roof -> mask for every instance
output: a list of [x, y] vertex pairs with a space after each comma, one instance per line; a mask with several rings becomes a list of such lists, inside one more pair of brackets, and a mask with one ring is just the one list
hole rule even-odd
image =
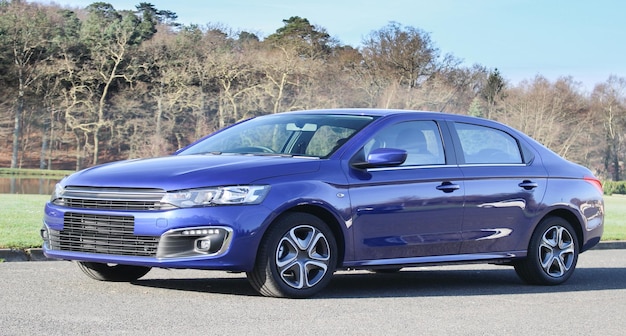
[[355, 115], [383, 116], [398, 114], [415, 113], [423, 114], [444, 115], [453, 115], [446, 113], [440, 112], [411, 110], [395, 109], [362, 108], [334, 108], [332, 109], [322, 109], [302, 110], [283, 112], [284, 113], [311, 114], [332, 114]]

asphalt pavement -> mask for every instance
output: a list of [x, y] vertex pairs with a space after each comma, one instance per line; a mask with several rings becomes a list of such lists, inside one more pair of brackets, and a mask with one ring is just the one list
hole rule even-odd
[[258, 295], [247, 282], [245, 275], [216, 271], [154, 269], [141, 279], [128, 283], [95, 281], [84, 275], [73, 262], [53, 261], [0, 263], [0, 335], [164, 335], [316, 335], [531, 335], [536, 336], [561, 334], [623, 336], [626, 330], [626, 249], [594, 250], [581, 254], [576, 271], [566, 283], [558, 286], [532, 286], [524, 284], [510, 267], [483, 264], [408, 268], [394, 274], [376, 274], [365, 271], [340, 271], [335, 274], [328, 287], [315, 297], [303, 300], [265, 298]]

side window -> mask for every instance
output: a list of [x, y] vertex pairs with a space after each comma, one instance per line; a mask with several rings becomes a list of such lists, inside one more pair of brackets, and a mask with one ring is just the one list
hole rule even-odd
[[464, 155], [465, 163], [470, 164], [512, 164], [523, 163], [522, 157], [518, 143], [511, 135], [502, 131], [488, 127], [470, 124], [460, 123], [455, 123], [456, 131], [460, 140]]
[[437, 124], [433, 121], [412, 121], [392, 125], [378, 132], [366, 145], [364, 149], [365, 155], [377, 148], [389, 148], [402, 149], [407, 152], [407, 158], [405, 162], [402, 166], [421, 165], [445, 164], [445, 157], [440, 132]]

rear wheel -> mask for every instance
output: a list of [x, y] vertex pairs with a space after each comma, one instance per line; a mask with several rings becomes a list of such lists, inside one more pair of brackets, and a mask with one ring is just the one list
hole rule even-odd
[[321, 219], [310, 214], [302, 213], [290, 213], [280, 219], [270, 227], [259, 249], [254, 270], [246, 274], [252, 286], [262, 295], [274, 297], [304, 298], [314, 295], [323, 289], [329, 282], [335, 270], [337, 259], [337, 251], [336, 242], [331, 230]]
[[88, 276], [93, 279], [102, 281], [125, 282], [133, 281], [138, 279], [148, 273], [152, 269], [149, 267], [137, 266], [113, 264], [98, 263], [92, 262], [78, 262], [79, 268]]
[[530, 284], [547, 285], [556, 285], [565, 282], [574, 272], [577, 262], [579, 251], [578, 243], [575, 232], [571, 224], [563, 218], [557, 217], [548, 217], [541, 222], [533, 234], [529, 245], [528, 254], [526, 258], [517, 262], [514, 264], [516, 272], [521, 279]]

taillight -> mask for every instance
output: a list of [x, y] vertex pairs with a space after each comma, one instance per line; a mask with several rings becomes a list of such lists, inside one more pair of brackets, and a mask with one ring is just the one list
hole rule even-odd
[[601, 194], [603, 194], [603, 190], [602, 183], [600, 180], [595, 177], [591, 176], [585, 176], [583, 179], [588, 182], [590, 183], [598, 189]]

